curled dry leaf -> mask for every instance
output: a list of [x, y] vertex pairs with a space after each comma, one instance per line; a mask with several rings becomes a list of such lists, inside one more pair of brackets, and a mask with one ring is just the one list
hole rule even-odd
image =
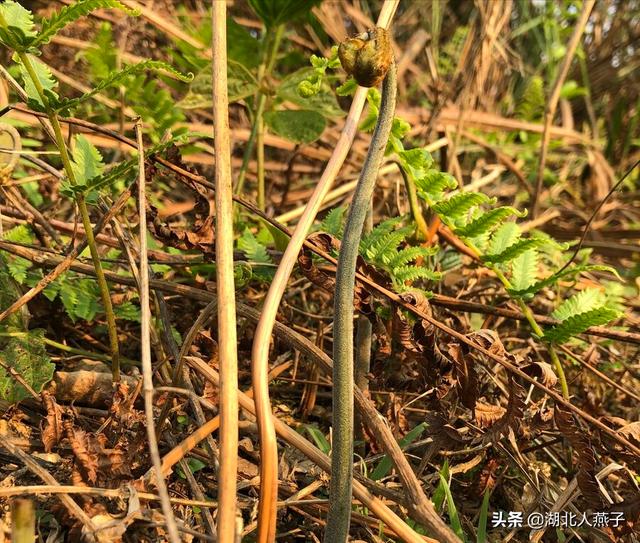
[[574, 452], [573, 457], [577, 463], [578, 471], [576, 477], [578, 486], [589, 505], [596, 510], [600, 510], [602, 506], [602, 500], [596, 476], [596, 458], [587, 433], [578, 427], [573, 414], [556, 404], [554, 413], [554, 417], [557, 426], [562, 435], [567, 439], [573, 448]]
[[474, 413], [475, 419], [479, 426], [484, 429], [492, 426], [506, 414], [506, 410], [503, 406], [489, 404], [479, 401], [475, 405]]
[[524, 417], [524, 411], [526, 407], [525, 400], [526, 394], [525, 390], [510, 374], [508, 384], [509, 397], [506, 409], [502, 417], [492, 426], [492, 431], [499, 435], [506, 434], [510, 428], [517, 434]]
[[533, 377], [538, 379], [541, 383], [550, 388], [554, 387], [556, 384], [558, 379], [551, 365], [545, 362], [534, 362], [521, 367], [522, 371]]
[[447, 354], [454, 364], [454, 373], [459, 397], [462, 404], [469, 409], [473, 409], [476, 404], [478, 392], [477, 374], [475, 368], [475, 363], [472, 356], [470, 356], [464, 347], [457, 343], [450, 343], [447, 347]]
[[42, 391], [42, 395], [43, 404], [47, 412], [47, 414], [41, 425], [41, 434], [45, 452], [51, 452], [64, 436], [63, 420], [64, 408], [58, 405], [53, 395], [47, 391]]

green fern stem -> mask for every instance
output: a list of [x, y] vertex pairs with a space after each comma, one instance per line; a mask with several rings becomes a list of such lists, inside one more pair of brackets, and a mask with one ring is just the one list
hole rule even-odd
[[404, 169], [399, 161], [394, 161], [398, 168], [403, 178], [408, 197], [411, 213], [416, 224], [416, 236], [418, 240], [424, 241], [428, 240], [429, 235], [428, 232], [429, 228], [424, 218], [418, 197], [415, 182], [411, 177]]
[[[545, 342], [548, 352], [557, 374], [560, 382], [563, 397], [568, 400], [569, 398], [569, 389], [565, 373], [561, 362], [556, 351], [551, 343]], [[519, 297], [517, 302], [521, 310], [534, 333], [541, 338], [545, 335], [540, 325], [536, 321], [533, 313], [529, 306]], [[512, 289], [511, 283], [497, 267], [489, 265], [506, 289]]]
[[324, 538], [324, 543], [342, 543], [347, 540], [351, 515], [353, 463], [353, 438], [354, 420], [353, 397], [354, 350], [353, 346], [354, 318], [354, 292], [356, 265], [363, 228], [379, 169], [383, 159], [387, 142], [391, 131], [395, 110], [396, 88], [396, 63], [392, 63], [383, 83], [382, 100], [379, 116], [369, 149], [350, 207], [341, 246], [336, 277], [336, 289], [334, 305], [333, 386], [333, 405], [332, 422], [333, 432], [331, 461], [330, 501], [326, 530]]
[[[77, 203], [91, 255], [101, 296], [105, 310], [111, 353], [113, 382], [120, 382], [120, 359], [116, 323], [108, 286], [98, 251], [86, 202], [83, 195], [79, 194], [76, 198]], [[20, 59], [31, 79], [45, 108], [48, 112], [48, 117], [54, 130], [55, 143], [59, 151], [65, 172], [72, 186], [77, 184], [61, 127], [57, 114], [51, 110], [47, 97], [28, 55], [23, 52], [18, 52]]]

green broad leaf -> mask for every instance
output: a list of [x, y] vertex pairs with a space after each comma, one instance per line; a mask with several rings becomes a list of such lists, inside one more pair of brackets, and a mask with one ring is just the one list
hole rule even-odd
[[599, 289], [595, 288], [587, 288], [565, 300], [557, 309], [553, 311], [552, 316], [558, 320], [563, 321], [575, 315], [589, 311], [598, 307], [604, 306], [606, 302], [606, 294]]
[[317, 140], [322, 134], [326, 126], [326, 120], [322, 115], [314, 111], [308, 110], [283, 110], [281, 111], [274, 111], [265, 113], [264, 118], [267, 125], [272, 132], [292, 142], [307, 144]]
[[528, 238], [526, 239], [521, 239], [510, 245], [506, 249], [499, 253], [495, 254], [486, 254], [481, 257], [483, 262], [492, 263], [502, 263], [509, 262], [527, 251], [540, 247], [548, 243], [548, 241], [540, 238]]
[[[371, 480], [377, 481], [385, 477], [391, 470], [393, 466], [393, 460], [386, 454], [380, 461], [370, 475]], [[417, 440], [428, 426], [428, 423], [423, 422], [416, 426], [398, 441], [398, 444], [401, 450]]]
[[278, 228], [267, 221], [259, 217], [259, 221], [264, 225], [266, 229], [273, 239], [274, 244], [276, 249], [280, 251], [285, 251], [290, 241], [290, 237], [285, 233]]
[[315, 426], [307, 424], [303, 424], [302, 427], [309, 435], [312, 439], [318, 448], [325, 454], [330, 454], [331, 449], [331, 445], [323, 433]]
[[452, 196], [446, 200], [435, 203], [433, 206], [434, 211], [445, 221], [454, 221], [462, 217], [472, 208], [485, 203], [492, 202], [491, 198], [482, 193], [474, 192], [462, 192]]
[[[38, 329], [10, 338], [0, 353], [3, 364], [11, 368], [25, 380], [36, 392], [40, 392], [46, 383], [50, 381], [53, 376], [55, 366], [49, 358], [46, 352], [44, 342], [44, 330]], [[12, 404], [31, 396], [29, 392], [4, 368], [0, 366], [0, 399]]]
[[514, 259], [511, 264], [511, 273], [510, 282], [513, 289], [518, 290], [525, 290], [536, 282], [536, 278], [538, 270], [538, 254], [535, 248], [526, 251]]
[[317, 75], [314, 68], [308, 67], [299, 70], [289, 75], [282, 80], [277, 89], [277, 96], [284, 101], [288, 101], [306, 110], [314, 111], [328, 118], [338, 118], [342, 117], [346, 114], [340, 107], [334, 94], [329, 85], [324, 80], [319, 79], [317, 83], [317, 88], [314, 87], [313, 94], [306, 96], [301, 96], [298, 90], [301, 83], [307, 81]]
[[258, 17], [261, 19], [267, 28], [272, 28], [285, 23], [302, 17], [310, 13], [312, 8], [319, 3], [319, 0], [249, 0], [249, 4]]
[[504, 206], [489, 210], [475, 218], [466, 225], [455, 229], [455, 233], [459, 236], [469, 238], [479, 237], [488, 233], [509, 217], [514, 215], [521, 218], [527, 215], [526, 211], [520, 212], [512, 207]]
[[139, 15], [138, 11], [129, 8], [117, 0], [78, 0], [72, 4], [64, 7], [50, 17], [42, 20], [40, 33], [34, 43], [35, 46], [40, 46], [46, 44], [67, 25], [73, 22], [97, 9], [110, 8], [118, 9], [125, 12], [130, 15], [135, 16]]
[[77, 185], [82, 186], [86, 186], [88, 182], [104, 172], [104, 163], [101, 154], [97, 149], [85, 136], [80, 134], [75, 136], [72, 152], [72, 169]]
[[619, 276], [616, 270], [610, 266], [602, 265], [578, 265], [566, 269], [559, 273], [553, 274], [535, 283], [526, 289], [522, 290], [508, 289], [509, 295], [516, 297], [521, 297], [534, 294], [546, 287], [557, 283], [561, 278], [571, 276], [577, 275], [580, 273], [590, 271], [603, 271], [613, 273], [618, 279]]
[[145, 60], [138, 63], [129, 65], [121, 70], [110, 73], [109, 75], [90, 91], [77, 98], [69, 99], [60, 101], [56, 108], [57, 111], [67, 111], [72, 109], [109, 87], [117, 85], [124, 81], [130, 76], [140, 74], [147, 71], [164, 72], [171, 74], [175, 78], [184, 82], [191, 82], [193, 79], [193, 74], [183, 74], [176, 70], [170, 65], [162, 61], [150, 60]]
[[8, 0], [0, 5], [0, 41], [8, 47], [17, 51], [25, 51], [31, 47], [37, 34], [34, 23], [33, 14], [19, 3], [12, 0]]
[[519, 226], [514, 222], [506, 222], [499, 227], [493, 234], [489, 245], [488, 252], [490, 254], [498, 254], [514, 243], [520, 238], [521, 232]]
[[227, 51], [229, 60], [234, 61], [248, 68], [256, 68], [260, 63], [260, 43], [244, 27], [237, 23], [231, 17], [227, 17]]
[[[239, 63], [229, 59], [227, 68], [228, 86], [228, 98], [229, 102], [236, 102], [255, 94], [258, 89], [258, 83], [255, 77], [246, 67]], [[185, 109], [210, 109], [212, 106], [212, 67], [209, 63], [193, 80], [186, 95], [178, 104]]]
[[[53, 76], [48, 66], [37, 58], [32, 55], [27, 55], [29, 62], [33, 68], [34, 74], [41, 87], [50, 106], [56, 105], [59, 99], [57, 94], [54, 90], [57, 86], [58, 82]], [[18, 64], [26, 93], [31, 104], [39, 110], [45, 110], [45, 105], [41, 97], [31, 76], [18, 56], [14, 55], [13, 60]]]
[[546, 331], [543, 338], [546, 341], [553, 343], [563, 343], [575, 336], [583, 332], [592, 326], [599, 326], [604, 325], [620, 317], [621, 313], [615, 309], [606, 307], [600, 307], [572, 316], [564, 320], [559, 324]]

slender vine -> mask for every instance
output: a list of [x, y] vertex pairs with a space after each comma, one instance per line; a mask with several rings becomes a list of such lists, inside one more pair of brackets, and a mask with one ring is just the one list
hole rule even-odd
[[346, 71], [353, 74], [357, 82], [363, 86], [375, 86], [384, 76], [381, 105], [377, 123], [348, 214], [338, 262], [334, 303], [333, 394], [333, 410], [332, 423], [333, 429], [331, 465], [330, 500], [326, 532], [324, 538], [325, 543], [342, 543], [347, 540], [351, 515], [353, 464], [353, 439], [354, 417], [353, 403], [354, 385], [353, 381], [354, 363], [353, 334], [355, 272], [360, 240], [378, 172], [383, 159], [394, 119], [396, 96], [396, 69], [392, 54], [389, 36], [386, 30], [378, 28], [353, 39], [346, 40], [339, 48], [340, 59]]

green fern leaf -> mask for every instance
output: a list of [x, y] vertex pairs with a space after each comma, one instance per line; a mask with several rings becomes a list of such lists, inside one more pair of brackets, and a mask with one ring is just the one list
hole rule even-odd
[[4, 21], [0, 27], [0, 41], [10, 48], [19, 51], [25, 51], [31, 46], [37, 34], [35, 27], [32, 13], [17, 2], [12, 0], [8, 0], [0, 5], [0, 20]]
[[58, 110], [70, 110], [107, 88], [112, 86], [117, 85], [131, 76], [139, 74], [146, 71], [167, 72], [177, 79], [186, 82], [193, 80], [193, 74], [184, 75], [165, 62], [153, 60], [145, 60], [138, 63], [129, 65], [122, 70], [113, 72], [109, 75], [90, 91], [77, 98], [64, 100], [59, 103], [56, 108]]
[[538, 254], [535, 249], [531, 249], [526, 251], [514, 259], [511, 264], [511, 272], [510, 282], [514, 290], [525, 290], [533, 284], [535, 283], [538, 269]]
[[321, 223], [319, 230], [330, 234], [331, 235], [340, 239], [342, 236], [344, 224], [344, 218], [346, 207], [344, 206], [340, 206], [330, 210]]
[[80, 0], [68, 6], [64, 7], [50, 17], [42, 21], [40, 33], [34, 43], [35, 46], [40, 46], [46, 44], [61, 30], [67, 25], [73, 22], [97, 9], [108, 8], [118, 9], [125, 12], [130, 15], [135, 16], [139, 15], [138, 11], [129, 8], [117, 0]]
[[242, 236], [238, 240], [238, 249], [243, 252], [249, 261], [260, 264], [272, 264], [273, 260], [267, 252], [265, 246], [261, 244], [249, 230], [245, 230]]
[[[36, 77], [51, 107], [59, 102], [59, 97], [54, 90], [58, 84], [47, 65], [32, 55], [27, 55]], [[29, 105], [34, 108], [40, 111], [45, 109], [43, 101], [29, 73], [17, 55], [14, 55], [13, 60], [18, 64], [23, 82], [24, 82], [24, 87], [29, 99]]]
[[472, 208], [481, 204], [491, 202], [491, 198], [482, 193], [474, 192], [463, 192], [454, 195], [447, 199], [436, 203], [433, 206], [434, 211], [444, 220], [448, 222], [453, 221], [462, 217]]
[[[12, 337], [0, 353], [3, 365], [11, 368], [23, 378], [36, 392], [40, 392], [46, 383], [51, 380], [55, 369], [55, 365], [51, 361], [46, 352], [44, 344], [44, 330], [36, 329], [25, 333], [17, 337]], [[10, 403], [15, 403], [25, 398], [30, 397], [30, 393], [20, 384], [16, 381], [15, 377], [0, 366], [0, 399]]]
[[606, 295], [600, 290], [596, 288], [587, 288], [565, 300], [551, 315], [558, 320], [563, 321], [575, 315], [589, 311], [605, 305], [606, 301]]
[[589, 327], [603, 325], [608, 323], [620, 317], [620, 312], [612, 308], [606, 307], [599, 307], [589, 311], [577, 314], [570, 317], [545, 332], [544, 340], [554, 343], [564, 343], [573, 337], [587, 330]]
[[127, 301], [114, 307], [114, 312], [116, 317], [120, 319], [136, 322], [140, 323], [141, 319], [140, 308], [134, 304], [130, 301]]
[[420, 196], [426, 203], [430, 205], [441, 200], [444, 196], [444, 191], [448, 189], [455, 189], [458, 184], [454, 177], [446, 173], [435, 170], [427, 170], [421, 175], [415, 178], [416, 187]]
[[408, 281], [411, 282], [421, 279], [436, 281], [441, 280], [442, 274], [424, 267], [410, 266], [401, 266], [394, 269], [392, 279], [393, 277], [394, 282], [401, 285]]
[[455, 229], [455, 233], [459, 236], [469, 238], [475, 238], [487, 234], [494, 228], [500, 224], [509, 217], [514, 215], [521, 218], [526, 216], [526, 211], [520, 212], [514, 208], [509, 206], [504, 206], [490, 210], [475, 218], [466, 225]]
[[372, 231], [364, 235], [361, 240], [359, 250], [361, 255], [366, 255], [370, 248], [379, 242], [383, 238], [396, 228], [397, 225], [402, 221], [402, 217], [393, 217], [382, 222], [375, 226]]
[[414, 230], [413, 226], [402, 227], [389, 233], [367, 249], [365, 256], [371, 261], [383, 265], [388, 265], [390, 260], [397, 254], [397, 248]]
[[590, 271], [604, 271], [612, 273], [617, 277], [619, 277], [617, 272], [613, 267], [602, 265], [577, 265], [562, 271], [562, 272], [553, 274], [533, 284], [525, 289], [508, 289], [509, 295], [516, 297], [522, 297], [532, 295], [546, 287], [554, 284], [564, 277], [576, 275], [583, 272]]
[[430, 247], [414, 246], [412, 247], [406, 247], [397, 252], [389, 261], [388, 265], [391, 270], [407, 264], [419, 258], [426, 258], [434, 255], [439, 251], [439, 247]]
[[493, 234], [489, 245], [488, 252], [490, 254], [496, 254], [500, 253], [513, 244], [520, 238], [521, 232], [519, 226], [514, 222], [505, 222]]
[[96, 177], [102, 173], [104, 169], [104, 165], [101, 154], [93, 144], [83, 135], [77, 135], [74, 139], [74, 145], [72, 153], [73, 157], [72, 168], [75, 178], [76, 183], [82, 186], [86, 185], [88, 181]]
[[508, 246], [506, 249], [499, 253], [495, 254], [488, 254], [481, 257], [483, 262], [492, 263], [503, 263], [512, 261], [517, 257], [528, 251], [542, 246], [546, 244], [547, 240], [536, 238], [528, 238], [526, 239], [522, 239]]
[[543, 112], [545, 103], [544, 84], [542, 77], [536, 75], [527, 80], [525, 87], [516, 109], [517, 117], [530, 121], [539, 119]]

